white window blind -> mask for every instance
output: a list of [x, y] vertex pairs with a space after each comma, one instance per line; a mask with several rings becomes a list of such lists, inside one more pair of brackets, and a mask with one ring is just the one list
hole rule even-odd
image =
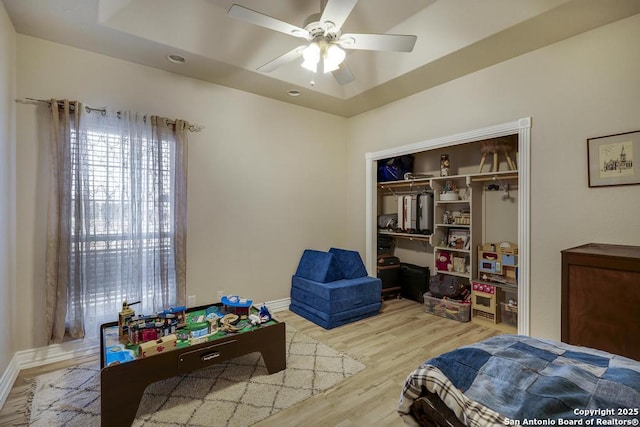
[[176, 304], [176, 273], [174, 255], [175, 236], [172, 200], [174, 168], [173, 148], [169, 141], [153, 141], [150, 125], [136, 117], [106, 118], [94, 113], [89, 115], [78, 132], [72, 132], [70, 148], [71, 154], [71, 219], [70, 278], [77, 286], [70, 286], [67, 317], [81, 309], [84, 320], [86, 338], [96, 337], [100, 323], [116, 320], [123, 301], [142, 301], [135, 309], [141, 313], [151, 313], [165, 306]]

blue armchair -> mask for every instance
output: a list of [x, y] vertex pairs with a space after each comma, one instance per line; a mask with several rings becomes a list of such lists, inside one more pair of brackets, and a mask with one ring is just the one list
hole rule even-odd
[[332, 248], [327, 252], [308, 249], [304, 251], [295, 274], [292, 278], [291, 299], [290, 310], [295, 313], [323, 327], [329, 329], [378, 314], [381, 306], [381, 294], [382, 284], [380, 279], [368, 276], [366, 269], [358, 252], [344, 249]]

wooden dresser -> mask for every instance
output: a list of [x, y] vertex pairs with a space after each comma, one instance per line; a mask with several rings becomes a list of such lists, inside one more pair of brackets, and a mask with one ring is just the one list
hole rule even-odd
[[640, 360], [640, 247], [591, 243], [562, 251], [562, 313], [561, 338], [563, 342], [600, 349], [613, 353]]

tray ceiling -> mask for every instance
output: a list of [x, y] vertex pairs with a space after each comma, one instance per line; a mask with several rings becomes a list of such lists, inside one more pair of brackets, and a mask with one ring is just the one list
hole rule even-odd
[[[301, 44], [300, 39], [227, 17], [227, 10], [235, 3], [300, 27], [309, 15], [320, 12], [320, 0], [2, 0], [16, 32], [95, 52], [346, 117], [361, 113], [602, 25], [640, 13], [640, 0], [393, 0], [359, 0], [343, 26], [343, 32], [364, 33], [416, 34], [417, 42], [412, 53], [364, 51], [349, 51], [345, 60], [355, 78], [353, 82], [340, 86], [330, 74], [317, 76], [313, 87], [309, 84], [313, 76], [296, 61], [269, 73], [258, 72], [257, 68]], [[180, 64], [170, 62], [166, 57], [171, 54], [183, 56], [187, 62]], [[288, 91], [300, 91], [300, 96], [290, 97]]]

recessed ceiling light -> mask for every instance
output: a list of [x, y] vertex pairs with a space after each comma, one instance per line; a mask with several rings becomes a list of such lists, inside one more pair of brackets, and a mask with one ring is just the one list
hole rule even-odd
[[289, 96], [296, 97], [301, 95], [301, 92], [297, 90], [289, 90], [288, 93]]
[[182, 56], [175, 54], [171, 54], [167, 56], [167, 58], [168, 60], [174, 63], [185, 63], [186, 61], [186, 59]]

